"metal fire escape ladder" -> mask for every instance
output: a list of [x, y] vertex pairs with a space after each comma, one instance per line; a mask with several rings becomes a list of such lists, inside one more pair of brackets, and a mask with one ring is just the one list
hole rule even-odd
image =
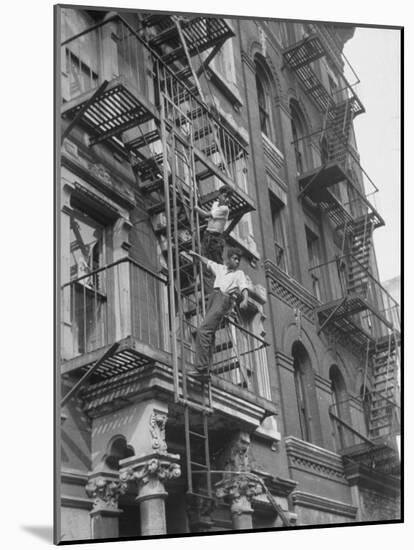
[[[185, 53], [185, 57], [189, 67], [196, 86], [197, 91], [202, 101], [206, 104], [205, 99], [199, 80], [198, 76], [193, 66], [191, 58], [184, 34], [181, 27], [181, 23], [180, 18], [176, 16], [171, 16], [177, 29], [180, 40]], [[214, 139], [217, 150], [221, 157], [226, 174], [229, 177], [231, 177], [230, 173], [228, 169], [226, 159], [222, 148], [220, 142], [215, 126], [210, 122], [211, 129]]]
[[[193, 349], [191, 344], [192, 338], [205, 312], [205, 306], [202, 265], [188, 254], [189, 249], [199, 253], [201, 248], [199, 221], [196, 209], [198, 197], [192, 136], [193, 131], [190, 119], [186, 121], [186, 140], [165, 116], [166, 104], [175, 110], [182, 124], [183, 113], [179, 111], [179, 106], [171, 106], [171, 100], [162, 94], [161, 101], [161, 134], [163, 150], [165, 209], [167, 220], [167, 259], [169, 274], [170, 318], [173, 365], [174, 395], [175, 402], [183, 406], [188, 495], [203, 498], [212, 499], [212, 492], [209, 444], [208, 415], [212, 413], [212, 400], [211, 379], [196, 379], [186, 374], [193, 366]], [[183, 217], [192, 237], [188, 240], [182, 237], [182, 231], [178, 223]], [[199, 470], [203, 471], [203, 476], [199, 477]]]
[[396, 428], [395, 423], [396, 411], [399, 406], [396, 399], [398, 380], [398, 343], [395, 330], [391, 330], [387, 336], [377, 340], [375, 344], [373, 360], [373, 385], [369, 426], [369, 434], [371, 438], [391, 436]]

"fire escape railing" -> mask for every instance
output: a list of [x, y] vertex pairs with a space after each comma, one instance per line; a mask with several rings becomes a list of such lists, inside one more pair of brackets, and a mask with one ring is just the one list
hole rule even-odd
[[[82, 103], [105, 80], [109, 80], [109, 88], [100, 101], [90, 108], [83, 121], [99, 135], [92, 138], [91, 144], [109, 139], [120, 151], [125, 150], [122, 134], [136, 126], [136, 117], [142, 114], [135, 98], [141, 98], [155, 107], [157, 116], [162, 96], [166, 97], [171, 108], [165, 111], [169, 123], [185, 132], [185, 125], [177, 116], [177, 105], [181, 110], [184, 118], [192, 123], [194, 134], [194, 145], [202, 159], [206, 157], [223, 176], [229, 176], [230, 184], [234, 183], [240, 192], [244, 194], [247, 169], [247, 149], [198, 96], [196, 91], [183, 82], [174, 72], [134, 29], [120, 16], [116, 14], [95, 26], [67, 39], [62, 42], [62, 94], [65, 101], [63, 108], [63, 116], [74, 116]], [[118, 82], [119, 86], [111, 87], [111, 82]], [[134, 155], [134, 150], [127, 152]], [[149, 113], [148, 122], [152, 119]]]
[[[308, 271], [324, 283], [321, 299], [322, 305], [317, 310], [320, 321], [325, 320], [327, 316], [331, 314], [331, 322], [341, 321], [346, 318], [351, 319], [368, 334], [372, 333], [372, 339], [387, 335], [389, 330], [400, 331], [399, 316], [399, 305], [396, 301], [367, 268], [352, 254], [342, 254], [333, 259], [310, 268]], [[379, 322], [374, 324], [374, 318]]]
[[[78, 277], [62, 285], [61, 290], [61, 306], [62, 310], [61, 337], [62, 358], [66, 361], [76, 357], [105, 347], [130, 336], [163, 352], [171, 354], [168, 321], [168, 311], [167, 278], [130, 258], [122, 259]], [[217, 332], [213, 357], [212, 374], [233, 384], [258, 393], [257, 374], [266, 366], [266, 354], [265, 347], [269, 344], [231, 317], [226, 319]], [[195, 349], [194, 336], [189, 334], [185, 338], [190, 354], [194, 358]], [[188, 368], [194, 368], [190, 361]]]
[[373, 419], [370, 405], [366, 406], [360, 397], [350, 396], [329, 406], [329, 415], [331, 419], [334, 439], [337, 452], [341, 454], [346, 463], [362, 464], [381, 473], [389, 473], [398, 475], [400, 466], [397, 438], [400, 434], [400, 420], [401, 410], [398, 404], [385, 397], [381, 398], [387, 403], [386, 411], [389, 419], [390, 427], [385, 436], [375, 436], [371, 427]]

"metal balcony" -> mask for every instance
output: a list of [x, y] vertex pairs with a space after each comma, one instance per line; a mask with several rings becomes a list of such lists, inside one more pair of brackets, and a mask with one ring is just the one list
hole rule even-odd
[[[95, 371], [90, 383], [95, 384], [143, 370], [156, 364], [163, 364], [172, 375], [172, 359], [170, 341], [168, 314], [167, 279], [131, 259], [125, 258], [76, 278], [61, 287], [62, 310], [61, 333], [62, 374], [66, 376], [81, 375], [116, 341], [122, 342], [114, 355], [103, 361]], [[260, 395], [257, 383], [257, 374], [266, 368], [266, 342], [233, 319], [228, 317], [217, 333], [212, 366], [213, 382], [217, 378], [238, 387]], [[194, 369], [194, 332], [185, 334], [185, 346], [188, 352], [184, 361], [178, 357], [183, 369]]]
[[346, 254], [311, 268], [310, 273], [320, 281], [324, 290], [324, 294], [321, 298], [322, 304], [316, 310], [320, 326], [319, 332], [328, 327], [338, 331], [360, 345], [366, 346], [367, 342], [374, 342], [381, 336], [388, 334], [388, 331], [400, 331], [400, 326], [394, 326], [395, 312], [399, 307], [397, 303], [375, 278], [361, 261], [353, 254]]

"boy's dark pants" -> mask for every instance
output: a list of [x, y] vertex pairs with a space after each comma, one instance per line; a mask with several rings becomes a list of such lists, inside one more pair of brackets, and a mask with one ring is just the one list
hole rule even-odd
[[211, 294], [208, 301], [206, 315], [196, 334], [196, 352], [195, 365], [196, 369], [202, 373], [207, 373], [211, 365], [215, 338], [215, 334], [224, 316], [230, 312], [234, 303], [233, 298], [229, 295], [223, 293], [216, 288]]

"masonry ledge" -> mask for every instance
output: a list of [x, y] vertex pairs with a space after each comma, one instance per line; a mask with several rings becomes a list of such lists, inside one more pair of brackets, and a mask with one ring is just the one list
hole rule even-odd
[[290, 461], [297, 459], [303, 460], [308, 462], [328, 468], [336, 472], [340, 477], [344, 477], [344, 469], [341, 455], [297, 438], [292, 436], [285, 437], [286, 452]]
[[315, 494], [299, 491], [294, 491], [291, 495], [292, 501], [294, 505], [313, 509], [344, 516], [355, 519], [357, 514], [357, 507], [344, 502], [320, 496]]
[[[131, 337], [122, 341], [122, 347], [129, 349], [144, 349], [147, 356], [152, 356], [152, 360], [148, 365], [133, 369], [91, 385], [82, 392], [82, 396], [85, 411], [92, 416], [98, 416], [123, 407], [143, 398], [162, 393], [168, 401], [173, 401], [174, 394], [173, 375], [171, 363], [171, 354], [154, 348]], [[267, 416], [279, 415], [279, 408], [277, 404], [248, 390], [237, 386], [217, 376], [212, 375], [212, 399], [214, 410], [227, 416], [238, 418], [254, 429], [258, 427]], [[83, 366], [87, 366], [102, 356], [106, 348], [85, 356]], [[73, 360], [77, 371], [82, 365], [82, 356]], [[193, 392], [201, 389], [199, 381], [195, 381], [191, 385]], [[66, 374], [73, 372], [67, 361], [64, 365]]]

